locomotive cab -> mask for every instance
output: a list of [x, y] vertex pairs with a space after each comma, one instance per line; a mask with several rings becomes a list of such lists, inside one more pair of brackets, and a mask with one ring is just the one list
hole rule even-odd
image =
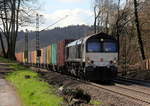
[[117, 65], [118, 47], [117, 40], [112, 36], [108, 35], [104, 33], [98, 33], [100, 34], [96, 34], [88, 36], [82, 38], [72, 42], [67, 45], [65, 50], [66, 54], [65, 53], [66, 57], [65, 60], [68, 72], [75, 76], [82, 77], [83, 77], [89, 80], [96, 80], [105, 81], [109, 81], [115, 78], [117, 74]]
[[117, 41], [114, 37], [106, 35], [107, 34], [102, 33], [91, 37], [86, 40], [85, 47], [86, 52], [85, 53], [85, 65], [86, 77], [87, 79], [96, 80], [100, 80], [104, 81], [111, 80], [116, 77], [117, 73], [117, 64], [118, 48]]

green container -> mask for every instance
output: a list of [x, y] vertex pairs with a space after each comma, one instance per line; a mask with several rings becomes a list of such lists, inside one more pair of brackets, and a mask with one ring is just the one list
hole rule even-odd
[[51, 47], [51, 63], [55, 65], [57, 64], [57, 44], [52, 44]]

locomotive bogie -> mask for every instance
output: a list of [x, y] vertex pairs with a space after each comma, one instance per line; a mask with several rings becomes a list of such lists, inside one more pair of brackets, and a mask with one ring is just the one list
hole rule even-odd
[[85, 78], [89, 80], [96, 81], [112, 81], [115, 77], [116, 79], [117, 73], [117, 68], [115, 67], [112, 68], [108, 67], [96, 67], [88, 66], [87, 68], [86, 66]]

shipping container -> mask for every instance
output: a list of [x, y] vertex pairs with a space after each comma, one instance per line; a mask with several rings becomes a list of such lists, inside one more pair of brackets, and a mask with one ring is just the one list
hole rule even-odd
[[31, 62], [33, 65], [33, 51], [31, 51]]
[[32, 51], [32, 63], [35, 64], [35, 51]]
[[51, 47], [51, 63], [54, 65], [58, 64], [57, 63], [57, 44], [52, 44]]
[[16, 55], [16, 58], [18, 62], [23, 63], [24, 61], [24, 52], [22, 52], [14, 54]]
[[36, 65], [37, 61], [36, 63], [37, 57], [37, 53], [35, 49], [34, 54], [34, 62]]
[[20, 62], [20, 55], [19, 54], [21, 53], [16, 53], [15, 55], [18, 62]]
[[64, 51], [65, 47], [65, 41], [60, 41], [58, 44], [57, 52], [58, 50], [57, 54], [58, 58], [57, 56], [57, 63], [59, 66], [64, 65], [64, 58], [65, 54], [64, 56], [65, 49]]
[[47, 48], [47, 64], [51, 64], [51, 46], [50, 44]]
[[22, 64], [24, 61], [24, 52], [21, 52], [20, 55], [21, 60], [20, 61]]
[[25, 61], [24, 56], [24, 52], [21, 52], [21, 59], [22, 57], [21, 63], [24, 63]]
[[43, 52], [43, 48], [39, 49], [41, 50], [40, 63], [41, 64], [43, 64], [43, 57], [44, 59]]
[[33, 64], [35, 59], [33, 58], [35, 58], [34, 53], [34, 51], [32, 51], [32, 62]]
[[45, 48], [47, 47], [43, 48], [43, 63], [46, 64], [47, 64], [47, 48]]
[[19, 56], [18, 58], [19, 54], [20, 53], [15, 53], [16, 59], [18, 62], [19, 60]]
[[65, 62], [65, 46], [69, 43], [73, 41], [72, 39], [68, 40], [70, 39], [66, 40], [64, 40], [60, 41], [57, 45], [58, 46], [57, 51], [57, 63], [59, 66], [63, 66]]
[[36, 51], [32, 51], [31, 54], [32, 57], [31, 58], [32, 64], [36, 64]]
[[29, 50], [28, 55], [28, 63], [32, 63], [31, 58], [31, 52]]
[[25, 55], [24, 57], [24, 52], [22, 52], [22, 59], [21, 63], [25, 63], [25, 57], [24, 59]]

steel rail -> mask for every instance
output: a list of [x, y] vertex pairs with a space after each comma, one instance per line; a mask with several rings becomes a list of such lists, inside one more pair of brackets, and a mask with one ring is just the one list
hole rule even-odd
[[[142, 99], [143, 97], [136, 97], [134, 95], [133, 96], [132, 95], [129, 95], [127, 93], [119, 92], [117, 90], [116, 91], [111, 89], [111, 87], [109, 88], [108, 87], [105, 87], [98, 84], [96, 84], [91, 82], [85, 82], [89, 84], [98, 87], [98, 88], [101, 88], [105, 90], [110, 91], [110, 92], [116, 93], [133, 99], [138, 101], [144, 102], [144, 103], [150, 104], [150, 98], [149, 99], [145, 99], [146, 98]], [[125, 88], [123, 88], [124, 90]], [[134, 92], [136, 92], [135, 90]], [[117, 89], [117, 88], [116, 89]], [[147, 94], [146, 95], [147, 95]]]
[[[143, 96], [133, 94], [135, 95], [130, 94], [132, 95], [127, 94], [129, 93], [123, 92], [124, 90], [123, 89], [130, 90], [128, 91], [133, 91], [134, 93], [140, 92], [135, 90], [129, 88], [119, 87], [117, 88], [117, 86], [106, 86], [94, 83], [94, 82], [85, 81], [80, 79], [78, 79], [74, 77], [72, 77], [70, 76], [71, 79], [76, 81], [81, 82], [85, 84], [86, 84], [97, 87], [98, 88], [103, 89], [107, 91], [121, 95], [132, 99], [137, 101], [141, 101], [142, 102], [150, 105], [150, 98], [143, 98]], [[145, 95], [150, 96], [150, 95], [144, 92], [145, 93], [141, 92], [139, 93], [141, 93]], [[120, 88], [123, 90], [121, 91], [120, 89], [120, 91], [116, 89]], [[115, 87], [116, 87], [116, 88], [112, 88]]]
[[126, 83], [139, 84], [140, 85], [149, 86], [150, 88], [150, 81], [140, 80], [128, 78], [122, 77], [118, 77], [113, 81], [117, 82], [121, 82], [124, 81]]
[[127, 89], [131, 91], [133, 91], [147, 95], [149, 95], [150, 97], [150, 92], [146, 92], [139, 90], [132, 88], [134, 89], [124, 86], [122, 86], [117, 84], [114, 86], [116, 86], [123, 89]]

